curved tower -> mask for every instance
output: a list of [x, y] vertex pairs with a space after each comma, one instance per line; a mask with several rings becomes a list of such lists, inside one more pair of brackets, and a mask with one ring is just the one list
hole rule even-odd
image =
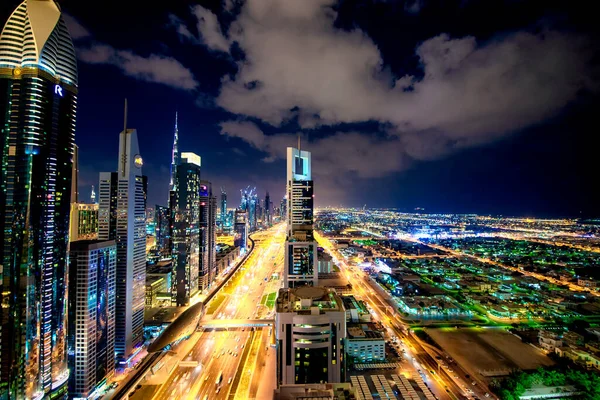
[[33, 399], [65, 397], [68, 376], [66, 344], [67, 273], [67, 250], [77, 96], [77, 64], [73, 45], [58, 4], [51, 0], [25, 0], [17, 7], [3, 27], [0, 40], [0, 244], [0, 399]]

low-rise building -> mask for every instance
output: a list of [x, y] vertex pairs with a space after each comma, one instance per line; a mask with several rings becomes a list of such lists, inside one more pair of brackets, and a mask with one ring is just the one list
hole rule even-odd
[[385, 341], [381, 333], [371, 328], [366, 324], [348, 325], [348, 332], [346, 342], [346, 352], [348, 356], [359, 362], [376, 362], [385, 360]]
[[145, 303], [146, 307], [158, 307], [163, 301], [162, 297], [166, 296], [169, 301], [171, 296], [168, 293], [167, 280], [165, 276], [161, 274], [150, 274], [146, 276], [146, 290]]
[[550, 331], [544, 330], [539, 331], [538, 341], [540, 346], [547, 351], [554, 352], [556, 348], [563, 347], [563, 343], [562, 336], [558, 333]]
[[219, 274], [228, 267], [233, 265], [236, 260], [240, 255], [240, 247], [230, 246], [226, 244], [220, 243], [218, 245], [218, 250], [216, 254], [216, 273]]
[[340, 383], [332, 384], [329, 383], [325, 384], [296, 384], [282, 385], [274, 392], [274, 400], [354, 400], [359, 398], [356, 393], [355, 389], [351, 383]]

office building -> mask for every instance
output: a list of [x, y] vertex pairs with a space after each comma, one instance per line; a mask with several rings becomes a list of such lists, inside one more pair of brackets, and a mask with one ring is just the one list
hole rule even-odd
[[239, 247], [242, 252], [245, 252], [247, 249], [248, 231], [247, 212], [242, 210], [235, 210], [234, 225], [234, 246]]
[[270, 227], [272, 224], [272, 204], [270, 200], [269, 192], [266, 192], [265, 200], [264, 205], [264, 219], [263, 223], [266, 227]]
[[287, 238], [285, 246], [284, 287], [293, 287], [307, 284], [316, 286], [318, 282], [317, 251], [317, 246], [313, 236], [313, 183], [311, 177], [311, 153], [293, 148], [287, 148]]
[[71, 242], [81, 240], [98, 240], [99, 224], [99, 204], [93, 204], [71, 203], [70, 218], [70, 228], [69, 239]]
[[226, 226], [228, 221], [227, 220], [227, 194], [221, 186], [220, 208], [220, 215], [221, 229], [225, 229]]
[[216, 197], [213, 196], [211, 183], [207, 181], [202, 181], [200, 187], [200, 272], [199, 289], [203, 291], [210, 287], [216, 275], [216, 213], [217, 209], [216, 202]]
[[344, 346], [346, 335], [346, 315], [341, 298], [332, 290], [320, 287], [303, 286], [295, 288], [280, 289], [276, 303], [275, 333], [278, 346], [277, 361], [278, 368], [277, 373], [278, 385], [316, 383], [336, 383], [345, 381], [345, 367]]
[[118, 173], [100, 173], [99, 228], [99, 240], [116, 240], [117, 249], [115, 327], [115, 353], [121, 366], [125, 366], [140, 348], [143, 342], [143, 324], [145, 296], [146, 250], [145, 204], [147, 179], [142, 175], [143, 162], [140, 155], [136, 129], [125, 129], [120, 133], [119, 144]]
[[117, 251], [115, 241], [82, 240], [70, 243], [69, 272], [69, 301], [68, 312], [69, 316], [68, 357], [71, 374], [69, 378], [69, 394], [71, 398], [93, 399], [98, 390], [115, 372], [115, 334], [116, 256]]
[[200, 178], [201, 166], [201, 157], [193, 153], [183, 152], [176, 167], [174, 178], [174, 189], [170, 194], [171, 224], [171, 251], [173, 263], [173, 273], [171, 293], [173, 306], [187, 306], [191, 297], [197, 293], [199, 285], [200, 247], [200, 202], [201, 182]]
[[385, 340], [381, 333], [370, 324], [364, 323], [350, 326], [347, 329], [346, 352], [348, 356], [352, 358], [354, 362], [370, 363], [373, 362], [385, 362]]
[[171, 229], [170, 225], [171, 217], [171, 212], [169, 207], [157, 205], [155, 207], [155, 226], [156, 244], [161, 254], [166, 257], [171, 254], [171, 244], [170, 240], [171, 234]]
[[146, 307], [158, 307], [164, 303], [164, 298], [169, 299], [167, 304], [171, 304], [171, 297], [169, 288], [166, 285], [171, 283], [169, 278], [168, 280], [164, 274], [147, 274], [146, 281]]
[[0, 399], [32, 399], [65, 395], [69, 373], [66, 349], [67, 311], [67, 256], [73, 168], [74, 142], [78, 87], [77, 66], [75, 51], [59, 7], [55, 1], [28, 0], [19, 4], [9, 17], [0, 35], [0, 167], [0, 280]]

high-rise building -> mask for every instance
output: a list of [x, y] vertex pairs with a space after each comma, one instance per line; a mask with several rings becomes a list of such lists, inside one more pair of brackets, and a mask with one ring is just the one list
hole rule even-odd
[[223, 230], [227, 224], [227, 194], [221, 186], [220, 210], [220, 216], [221, 226]]
[[180, 159], [178, 147], [178, 113], [176, 112], [175, 118], [174, 139], [172, 151], [172, 159], [170, 173], [170, 183], [169, 192], [174, 191], [176, 187], [176, 183], [175, 179], [176, 169]]
[[69, 374], [66, 349], [67, 321], [66, 304], [69, 219], [78, 83], [76, 54], [59, 7], [55, 1], [28, 0], [21, 2], [9, 17], [0, 34], [0, 239], [2, 246], [0, 254], [0, 372], [0, 399], [38, 399], [43, 397], [64, 395]]
[[279, 215], [282, 221], [285, 221], [287, 217], [287, 196], [283, 196], [285, 197], [282, 199], [278, 208], [279, 210]]
[[200, 187], [200, 275], [199, 286], [200, 290], [205, 290], [210, 287], [215, 277], [216, 271], [216, 210], [217, 212], [216, 197], [213, 195], [211, 182], [206, 181], [202, 181]]
[[268, 227], [272, 226], [272, 205], [270, 199], [269, 192], [267, 191], [266, 193], [264, 207], [264, 225]]
[[69, 240], [72, 242], [80, 240], [98, 240], [99, 224], [99, 204], [94, 204], [72, 203], [71, 202]]
[[248, 230], [247, 212], [243, 210], [235, 210], [234, 225], [234, 246], [239, 247], [242, 252], [246, 251], [247, 248]]
[[311, 176], [311, 153], [290, 147], [287, 152], [287, 237], [285, 251], [284, 288], [307, 284], [318, 285], [317, 250], [317, 246], [313, 236], [313, 184]]
[[316, 383], [337, 383], [345, 381], [345, 368], [344, 343], [346, 336], [346, 314], [342, 299], [336, 294], [334, 290], [321, 287], [304, 286], [293, 289], [280, 289], [276, 303], [275, 331], [278, 346], [277, 363], [278, 367], [277, 371], [278, 385]]
[[99, 240], [116, 240], [117, 246], [115, 328], [115, 352], [120, 364], [126, 364], [141, 346], [143, 342], [143, 328], [145, 293], [146, 245], [145, 219], [146, 179], [142, 174], [143, 161], [140, 155], [136, 129], [124, 129], [120, 134], [119, 144], [118, 173], [100, 173], [99, 236]]
[[179, 306], [188, 305], [191, 297], [198, 291], [200, 246], [200, 210], [201, 182], [200, 178], [201, 168], [201, 157], [193, 153], [183, 152], [176, 167], [173, 186], [175, 189], [170, 192], [172, 258], [173, 262], [173, 272], [171, 293], [172, 305]]
[[162, 254], [165, 256], [169, 256], [171, 253], [171, 244], [170, 240], [171, 236], [171, 226], [170, 228], [171, 215], [170, 208], [165, 206], [155, 205], [156, 242], [157, 246]]
[[113, 375], [115, 370], [115, 315], [116, 245], [115, 241], [82, 240], [70, 243], [69, 271], [68, 342], [68, 358], [71, 374], [69, 378], [69, 397], [74, 398], [94, 398], [95, 391]]

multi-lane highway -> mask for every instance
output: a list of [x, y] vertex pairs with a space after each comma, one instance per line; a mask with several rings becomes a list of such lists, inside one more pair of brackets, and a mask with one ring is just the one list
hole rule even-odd
[[[268, 343], [269, 328], [260, 328], [254, 329], [247, 327], [225, 330], [207, 329], [202, 332], [196, 343], [183, 360], [172, 372], [166, 381], [154, 394], [152, 398], [157, 400], [178, 399], [226, 399], [235, 392], [244, 392], [244, 398], [251, 398], [251, 392], [256, 391], [258, 375], [253, 373], [261, 366], [261, 359], [250, 350], [264, 348]], [[278, 290], [280, 280], [271, 280], [273, 273], [280, 272], [283, 262], [284, 227], [280, 225], [270, 230], [254, 234], [255, 250], [245, 264], [242, 271], [223, 289], [225, 297], [217, 307], [208, 305], [207, 312], [200, 324], [212, 319], [243, 320], [272, 317], [271, 313], [263, 302], [263, 297]]]

